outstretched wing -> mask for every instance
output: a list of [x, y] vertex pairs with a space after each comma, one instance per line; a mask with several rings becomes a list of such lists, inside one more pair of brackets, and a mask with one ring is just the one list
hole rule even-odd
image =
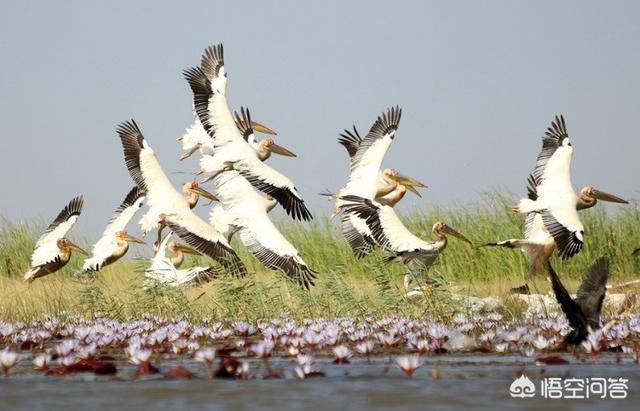
[[577, 293], [576, 302], [580, 307], [591, 327], [595, 329], [599, 327], [601, 310], [606, 292], [606, 285], [609, 273], [609, 266], [606, 257], [599, 258], [590, 266], [585, 275]]
[[361, 141], [356, 152], [351, 159], [351, 172], [358, 168], [366, 168], [368, 172], [377, 173], [380, 168], [383, 159], [389, 147], [395, 136], [395, 133], [398, 128], [401, 117], [402, 110], [397, 106], [389, 108], [385, 113], [380, 115], [374, 123], [369, 132]]
[[551, 278], [553, 291], [560, 306], [572, 328], [577, 329], [582, 329], [586, 328], [587, 320], [579, 305], [573, 300], [561, 282], [557, 274], [549, 262], [547, 262], [548, 271]]
[[532, 176], [536, 187], [537, 186], [543, 183], [546, 177], [548, 177], [548, 173], [545, 173], [549, 162], [559, 148], [570, 146], [570, 144], [565, 122], [564, 117], [561, 115], [555, 117], [555, 119], [547, 130], [543, 139], [543, 144], [542, 149], [537, 158]]
[[542, 219], [545, 227], [554, 239], [558, 250], [563, 259], [568, 259], [576, 254], [583, 248], [584, 242], [583, 238], [584, 232], [583, 226], [577, 217], [577, 212], [575, 209], [565, 214], [562, 210], [555, 213], [564, 218], [557, 218], [552, 211], [546, 210], [542, 212]]
[[347, 151], [350, 158], [354, 157], [362, 141], [362, 139], [354, 124], [352, 131], [345, 129], [338, 139], [339, 144], [345, 147]]

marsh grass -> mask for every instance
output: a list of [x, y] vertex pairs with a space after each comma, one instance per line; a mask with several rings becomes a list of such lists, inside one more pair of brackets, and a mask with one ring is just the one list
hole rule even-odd
[[[472, 247], [454, 238], [429, 273], [429, 285], [419, 279], [411, 285], [429, 286], [428, 297], [417, 303], [404, 298], [402, 279], [405, 269], [398, 261], [386, 262], [387, 254], [379, 251], [362, 260], [355, 259], [341, 236], [336, 222], [322, 216], [306, 226], [283, 220], [279, 225], [287, 237], [298, 249], [308, 264], [318, 272], [317, 284], [310, 293], [284, 279], [283, 274], [265, 269], [241, 247], [234, 244], [251, 275], [240, 279], [223, 276], [203, 286], [181, 289], [163, 286], [146, 287], [143, 274], [146, 262], [133, 260], [119, 261], [90, 278], [78, 278], [73, 275], [81, 266], [83, 260], [76, 255], [61, 272], [37, 280], [29, 286], [21, 280], [28, 267], [31, 252], [43, 225], [0, 220], [0, 319], [30, 319], [47, 314], [101, 314], [123, 319], [131, 319], [145, 312], [195, 319], [207, 317], [226, 320], [252, 320], [289, 315], [296, 318], [349, 316], [356, 317], [396, 314], [411, 317], [430, 316], [445, 318], [467, 308], [450, 294], [481, 296], [503, 296], [512, 287], [522, 284], [527, 267], [526, 258], [519, 252], [505, 249]], [[583, 273], [595, 258], [605, 254], [611, 261], [611, 284], [636, 278], [640, 270], [640, 258], [631, 257], [631, 251], [640, 245], [640, 207], [636, 203], [617, 208], [610, 216], [600, 207], [581, 212], [587, 240], [584, 250], [574, 258], [565, 262], [554, 256], [554, 265], [570, 290], [575, 290]], [[523, 218], [510, 212], [511, 199], [492, 193], [479, 205], [449, 209], [434, 208], [405, 214], [402, 219], [417, 236], [431, 240], [431, 227], [438, 220], [443, 220], [466, 235], [477, 245], [487, 242], [520, 237]], [[536, 291], [549, 292], [549, 286], [543, 275], [528, 281]], [[505, 304], [502, 309], [506, 315], [517, 316], [523, 309], [517, 304]], [[203, 257], [189, 257], [188, 265], [210, 265], [210, 261]]]

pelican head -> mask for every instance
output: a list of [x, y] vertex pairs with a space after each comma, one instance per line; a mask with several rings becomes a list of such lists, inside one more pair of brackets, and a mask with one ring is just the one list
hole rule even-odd
[[579, 198], [584, 204], [583, 208], [586, 208], [594, 206], [598, 200], [609, 202], [624, 204], [628, 204], [628, 201], [611, 194], [601, 191], [591, 186], [585, 186], [580, 191]]
[[396, 183], [402, 185], [415, 194], [419, 197], [422, 195], [417, 191], [417, 188], [426, 188], [427, 186], [421, 182], [417, 180], [407, 176], [401, 173], [394, 169], [388, 168], [383, 170], [383, 176], [386, 181], [390, 183]]
[[119, 240], [124, 241], [128, 243], [131, 243], [146, 244], [143, 240], [132, 236], [128, 234], [126, 230], [124, 230], [116, 232], [116, 238]]
[[199, 255], [200, 253], [195, 250], [191, 248], [177, 243], [173, 241], [170, 241], [167, 245], [168, 250], [174, 254], [177, 254], [181, 252], [187, 254], [195, 255]]
[[258, 122], [252, 120], [251, 123], [251, 127], [253, 130], [264, 134], [274, 135], [278, 134], [275, 131], [264, 125]]
[[61, 252], [65, 252], [76, 251], [84, 255], [89, 255], [84, 249], [77, 245], [73, 243], [69, 240], [65, 238], [61, 238], [57, 240], [56, 244], [58, 248]]
[[217, 197], [205, 190], [200, 187], [196, 181], [183, 183], [182, 190], [187, 198], [190, 206], [192, 208], [196, 205], [199, 195], [212, 201], [218, 201]]
[[271, 138], [263, 140], [258, 143], [258, 152], [261, 153], [263, 152], [268, 153], [267, 158], [270, 153], [273, 153], [288, 157], [297, 157], [294, 153], [283, 147], [275, 143], [275, 141]]
[[460, 233], [442, 221], [437, 221], [434, 225], [432, 229], [433, 236], [439, 236], [443, 234], [448, 234], [468, 243], [468, 244], [472, 244], [470, 240]]

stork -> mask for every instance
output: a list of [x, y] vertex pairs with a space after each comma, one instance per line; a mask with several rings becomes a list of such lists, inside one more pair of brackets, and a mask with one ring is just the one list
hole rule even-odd
[[139, 239], [128, 234], [125, 229], [127, 225], [141, 207], [145, 199], [145, 193], [136, 186], [129, 191], [121, 204], [116, 210], [114, 214], [99, 240], [94, 245], [92, 249], [92, 256], [85, 260], [82, 269], [83, 273], [98, 271], [104, 267], [118, 260], [128, 251], [129, 243], [134, 243], [145, 244], [143, 240]]
[[73, 227], [82, 211], [83, 205], [83, 197], [79, 196], [72, 199], [62, 210], [38, 240], [31, 258], [31, 266], [24, 276], [24, 280], [30, 283], [36, 279], [53, 273], [61, 269], [67, 264], [71, 257], [72, 251], [76, 251], [83, 254], [87, 255], [86, 251], [65, 237], [66, 233]]
[[143, 228], [163, 226], [168, 225], [172, 231], [190, 246], [213, 259], [236, 275], [246, 275], [246, 269], [235, 252], [223, 236], [199, 217], [191, 210], [186, 198], [175, 189], [162, 169], [154, 152], [148, 144], [134, 120], [130, 120], [122, 123], [116, 128], [123, 148], [126, 166], [133, 180], [140, 189], [146, 192], [147, 202], [149, 209], [142, 221]]
[[[407, 266], [417, 263], [426, 271], [433, 265], [439, 255], [443, 252], [447, 245], [446, 233], [470, 244], [472, 243], [469, 239], [442, 221], [437, 222], [433, 225], [432, 233], [436, 240], [432, 242], [423, 240], [411, 233], [398, 217], [393, 208], [387, 205], [383, 205], [372, 200], [356, 196], [341, 196], [342, 204], [341, 209], [346, 212], [353, 213], [358, 217], [363, 219], [373, 238], [382, 248], [392, 253], [390, 259], [399, 258]], [[404, 279], [405, 290], [408, 290], [411, 277], [408, 272]]]
[[[226, 100], [227, 77], [223, 57], [223, 48], [221, 44], [206, 48], [200, 66], [186, 70], [184, 75], [190, 86], [194, 95], [194, 104], [196, 112], [204, 128], [214, 141], [215, 150], [213, 156], [203, 156], [201, 163], [202, 170], [213, 175], [227, 170], [231, 167], [250, 182], [252, 186], [275, 199], [293, 219], [310, 220], [311, 215], [290, 179], [262, 162], [257, 152], [243, 137], [236, 125]], [[250, 121], [249, 110], [241, 110]]]

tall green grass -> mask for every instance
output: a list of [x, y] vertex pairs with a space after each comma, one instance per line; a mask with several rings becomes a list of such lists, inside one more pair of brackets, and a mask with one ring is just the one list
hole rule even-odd
[[[420, 304], [405, 299], [401, 280], [406, 269], [398, 262], [386, 262], [386, 254], [381, 251], [361, 260], [355, 259], [340, 234], [338, 223], [321, 216], [306, 226], [287, 220], [278, 221], [282, 232], [296, 246], [307, 263], [318, 272], [317, 286], [309, 293], [283, 278], [282, 274], [264, 268], [238, 244], [234, 244], [250, 273], [246, 278], [238, 279], [223, 276], [201, 287], [178, 289], [159, 286], [148, 289], [143, 287], [145, 262], [132, 260], [120, 261], [106, 268], [92, 278], [76, 278], [72, 274], [80, 268], [82, 261], [77, 255], [62, 271], [35, 281], [30, 287], [21, 281], [28, 267], [31, 253], [42, 227], [27, 223], [1, 220], [0, 233], [0, 318], [27, 319], [46, 314], [68, 313], [90, 315], [97, 312], [119, 318], [130, 318], [149, 312], [192, 318], [242, 319], [251, 320], [288, 314], [295, 317], [376, 316], [395, 314], [416, 317], [427, 315], [442, 317], [465, 310], [466, 306], [449, 297], [451, 292], [466, 295], [499, 296], [522, 282], [528, 266], [527, 258], [520, 251], [497, 248], [476, 248], [451, 237], [447, 248], [429, 272], [446, 286], [433, 289]], [[636, 278], [640, 271], [640, 259], [631, 256], [632, 250], [640, 246], [640, 207], [636, 203], [621, 207], [609, 216], [600, 206], [580, 213], [585, 229], [586, 245], [579, 255], [566, 262], [553, 256], [554, 265], [570, 288], [575, 287], [584, 272], [595, 258], [605, 254], [610, 258], [613, 283]], [[420, 237], [431, 240], [431, 227], [438, 220], [444, 221], [463, 233], [477, 245], [492, 241], [521, 237], [523, 217], [510, 211], [512, 200], [492, 193], [478, 204], [447, 209], [436, 208], [408, 213], [401, 217], [410, 230]], [[191, 257], [186, 263], [192, 265], [210, 265], [211, 261], [203, 257]], [[541, 291], [549, 291], [543, 275], [532, 281]]]

